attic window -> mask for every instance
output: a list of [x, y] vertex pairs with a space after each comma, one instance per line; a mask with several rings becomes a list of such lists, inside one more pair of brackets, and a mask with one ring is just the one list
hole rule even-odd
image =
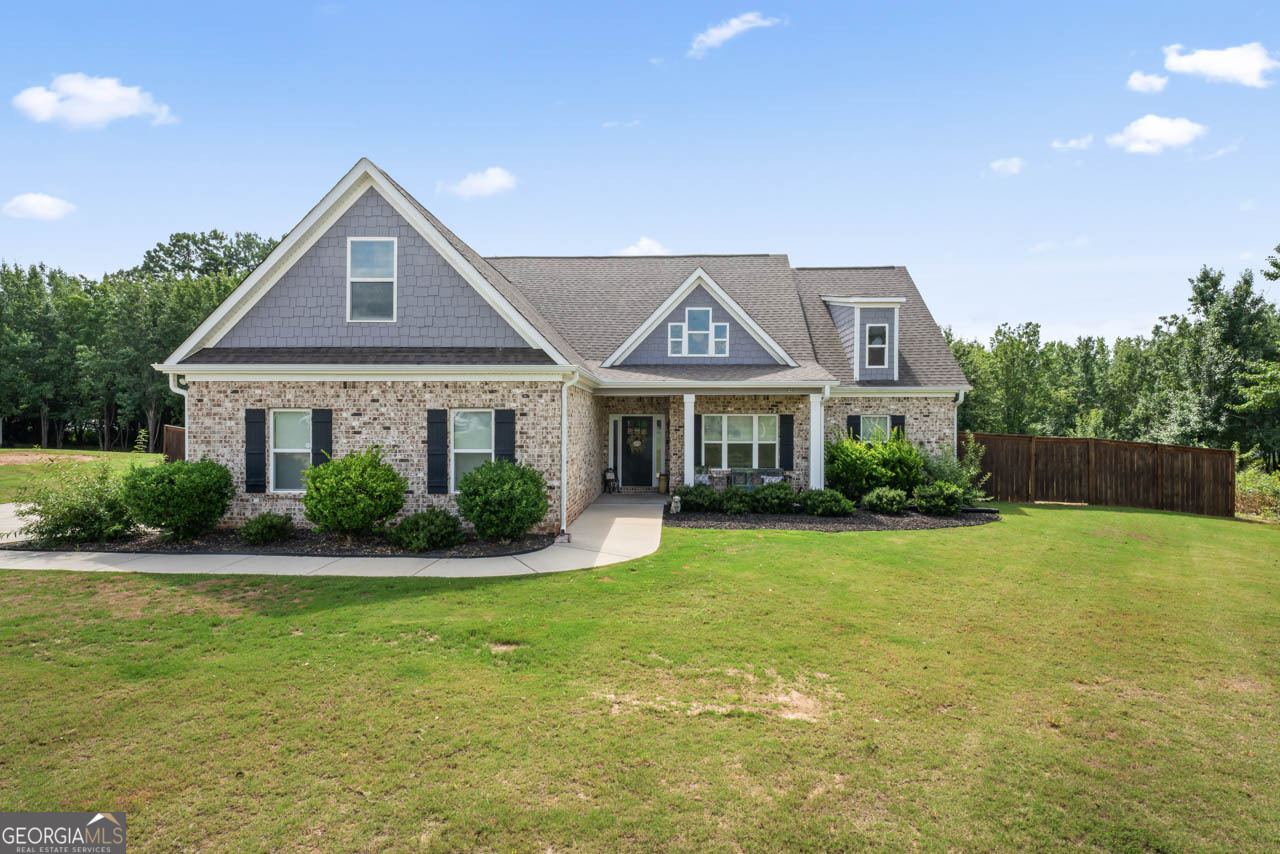
[[687, 308], [685, 312], [685, 323], [668, 323], [668, 356], [705, 357], [724, 357], [728, 355], [729, 323], [712, 322], [712, 308]]
[[888, 328], [887, 324], [868, 324], [866, 336], [866, 363], [869, 368], [884, 368], [887, 364], [887, 357], [888, 341], [887, 332]]
[[348, 267], [347, 318], [349, 322], [394, 322], [396, 318], [396, 283], [397, 245], [396, 238], [381, 238], [353, 237], [348, 239]]

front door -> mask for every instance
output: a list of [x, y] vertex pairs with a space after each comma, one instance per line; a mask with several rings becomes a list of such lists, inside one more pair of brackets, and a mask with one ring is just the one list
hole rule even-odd
[[622, 444], [620, 470], [621, 486], [652, 486], [654, 466], [653, 459], [653, 417], [625, 417], [621, 419]]

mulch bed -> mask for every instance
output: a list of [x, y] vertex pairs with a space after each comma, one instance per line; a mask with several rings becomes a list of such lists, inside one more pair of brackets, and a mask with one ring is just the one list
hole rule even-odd
[[[471, 558], [516, 555], [539, 550], [555, 542], [553, 534], [528, 534], [519, 540], [503, 543], [469, 539], [453, 549], [424, 553], [411, 553], [398, 548], [379, 536], [354, 539], [349, 545], [344, 537], [321, 533], [307, 529], [299, 529], [289, 538], [274, 544], [253, 546], [246, 545], [234, 530], [216, 530], [190, 540], [167, 542], [158, 533], [145, 533], [118, 541], [72, 544], [51, 548], [59, 551], [167, 553], [172, 554], [265, 554], [336, 557], [357, 556], [406, 556]], [[30, 545], [19, 542], [0, 543], [0, 549], [31, 549]]]
[[1001, 518], [997, 513], [975, 512], [963, 512], [957, 517], [929, 516], [910, 511], [900, 516], [875, 513], [861, 510], [848, 517], [821, 517], [804, 514], [757, 514], [730, 515], [718, 512], [684, 512], [672, 515], [669, 508], [664, 512], [663, 522], [666, 526], [687, 528], [740, 530], [763, 529], [798, 530], [830, 532], [891, 530], [917, 530], [974, 526], [997, 521]]

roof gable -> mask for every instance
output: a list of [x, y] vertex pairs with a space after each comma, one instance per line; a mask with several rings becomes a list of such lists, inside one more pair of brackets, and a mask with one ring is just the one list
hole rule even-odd
[[[200, 348], [215, 346], [325, 234], [332, 225], [371, 188], [431, 246], [488, 304], [524, 342], [547, 353], [557, 364], [567, 365], [573, 354], [571, 348], [555, 346], [547, 336], [560, 339], [521, 296], [516, 299], [527, 303], [523, 310], [517, 308], [504, 290], [513, 291], [509, 283], [464, 243], [450, 232], [369, 160], [362, 158], [286, 236], [276, 248], [168, 358], [167, 363], [173, 365]], [[492, 275], [488, 278], [472, 259]]]

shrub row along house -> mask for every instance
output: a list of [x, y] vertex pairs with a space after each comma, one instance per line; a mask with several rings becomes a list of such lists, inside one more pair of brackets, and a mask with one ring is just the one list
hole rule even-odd
[[756, 472], [756, 482], [781, 478], [799, 488], [823, 486], [823, 436], [848, 430], [869, 436], [900, 428], [908, 439], [932, 451], [955, 442], [956, 406], [969, 386], [906, 270], [901, 267], [793, 268], [785, 254], [630, 257], [481, 257], [372, 162], [362, 159], [162, 365], [174, 390], [186, 396], [187, 457], [216, 459], [231, 468], [237, 489], [229, 516], [242, 520], [267, 509], [299, 515], [303, 468], [375, 443], [410, 483], [406, 511], [452, 505], [458, 477], [487, 460], [504, 457], [538, 468], [551, 488], [545, 530], [562, 529], [601, 493], [604, 471], [612, 468], [622, 489], [653, 490], [664, 473], [674, 488], [704, 473], [715, 483]]

